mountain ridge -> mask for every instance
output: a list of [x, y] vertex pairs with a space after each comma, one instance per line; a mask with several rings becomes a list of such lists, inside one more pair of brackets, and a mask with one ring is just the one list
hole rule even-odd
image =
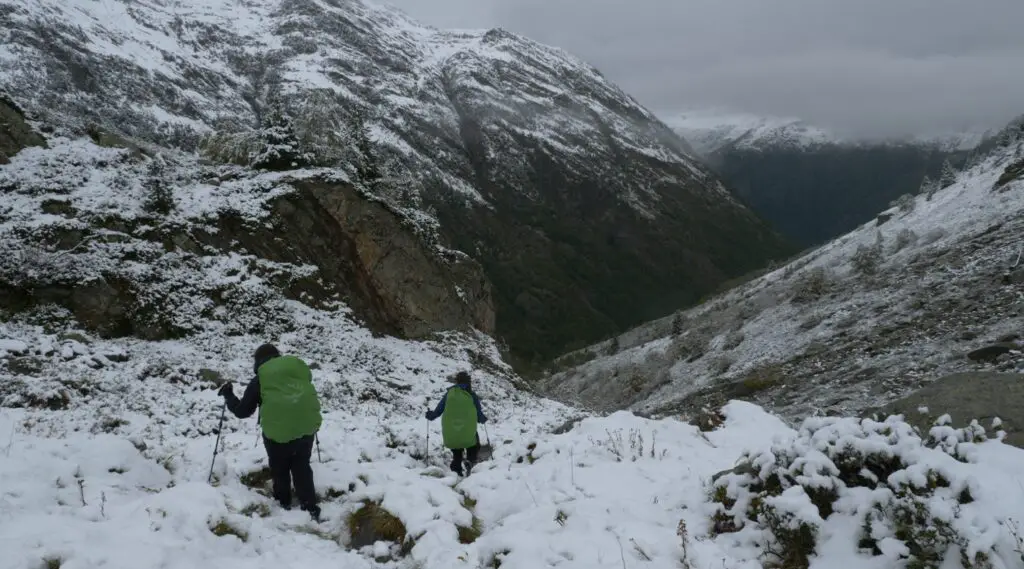
[[[311, 166], [333, 168], [351, 182], [400, 211], [419, 228], [482, 262], [495, 290], [498, 334], [525, 361], [542, 361], [576, 340], [595, 341], [637, 321], [694, 301], [726, 279], [748, 271], [791, 249], [766, 223], [741, 204], [680, 137], [587, 63], [502, 30], [445, 32], [417, 24], [396, 10], [351, 1], [167, 2], [71, 4], [59, 1], [46, 9], [6, 0], [0, 13], [0, 79], [17, 101], [63, 135], [76, 136], [102, 130], [155, 145], [155, 151], [201, 152], [210, 167], [224, 162], [249, 167], [256, 149], [273, 129], [295, 133], [294, 157]], [[622, 309], [620, 301], [644, 290], [648, 300], [636, 310]], [[624, 273], [642, 274], [641, 280], [615, 278]]]
[[880, 137], [842, 135], [799, 118], [730, 112], [717, 109], [707, 109], [675, 113], [660, 113], [668, 125], [689, 141], [706, 157], [729, 148], [745, 150], [762, 150], [772, 148], [811, 150], [821, 146], [866, 147], [918, 146], [933, 147], [947, 152], [972, 150], [999, 129], [976, 129], [944, 134], [892, 136]]

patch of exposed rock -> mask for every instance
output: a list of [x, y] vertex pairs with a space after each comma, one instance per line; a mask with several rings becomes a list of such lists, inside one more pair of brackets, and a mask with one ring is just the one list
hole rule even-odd
[[[340, 300], [352, 311], [354, 317], [376, 332], [416, 339], [447, 330], [494, 332], [495, 318], [490, 284], [479, 265], [467, 256], [444, 247], [436, 236], [427, 235], [398, 211], [342, 182], [322, 177], [284, 178], [276, 183], [289, 189], [264, 203], [265, 213], [255, 217], [226, 208], [213, 218], [184, 220], [151, 212], [144, 214], [88, 210], [88, 202], [75, 203], [75, 188], [54, 187], [52, 180], [44, 180], [39, 187], [11, 187], [20, 208], [5, 225], [0, 263], [0, 309], [18, 313], [36, 313], [55, 306], [65, 309], [86, 328], [103, 337], [133, 336], [153, 340], [183, 337], [217, 321], [234, 333], [280, 333], [295, 325], [285, 299], [332, 310]], [[122, 150], [124, 161], [80, 165], [84, 172], [117, 168], [130, 177], [142, 157], [132, 148]], [[169, 185], [176, 183], [170, 174], [163, 182]]]
[[0, 165], [8, 163], [10, 158], [25, 148], [32, 146], [46, 146], [45, 139], [39, 134], [35, 132], [27, 122], [25, 113], [7, 96], [0, 92]]
[[[1004, 430], [1007, 434], [1004, 441], [1015, 446], [1024, 447], [1024, 374], [985, 372], [964, 372], [943, 377], [918, 390], [879, 408], [866, 410], [865, 415], [876, 413], [881, 417], [894, 414], [902, 414], [908, 422], [926, 433], [939, 417], [949, 413], [953, 426], [958, 428], [966, 426], [975, 418], [993, 437], [996, 430]], [[1001, 422], [995, 429], [992, 425], [996, 418]]]

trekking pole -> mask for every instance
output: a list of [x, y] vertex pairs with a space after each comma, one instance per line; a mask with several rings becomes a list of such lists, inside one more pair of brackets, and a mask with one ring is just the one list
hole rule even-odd
[[219, 450], [219, 446], [226, 412], [226, 400], [222, 406], [218, 427], [216, 441], [208, 477], [208, 483], [212, 483], [212, 477], [215, 461]]
[[[426, 441], [425, 462], [429, 464], [429, 455], [430, 449], [429, 445], [430, 425], [430, 421], [426, 419]], [[425, 403], [429, 411], [429, 400], [425, 398]]]
[[485, 436], [485, 445], [490, 446], [490, 437], [488, 428], [486, 423], [482, 426], [484, 426]]
[[318, 433], [315, 433], [316, 451], [317, 449], [318, 460], [321, 464], [323, 462], [322, 459], [320, 449], [320, 445], [318, 437]]

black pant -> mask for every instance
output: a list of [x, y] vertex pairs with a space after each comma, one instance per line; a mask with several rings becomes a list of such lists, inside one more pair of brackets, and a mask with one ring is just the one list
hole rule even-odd
[[471, 466], [477, 462], [480, 447], [479, 434], [476, 437], [476, 444], [468, 449], [452, 449], [453, 459], [450, 467], [457, 473], [462, 474], [463, 469], [462, 467], [464, 454], [464, 450], [467, 459]]
[[314, 442], [314, 435], [308, 435], [283, 444], [272, 441], [265, 436], [263, 438], [272, 477], [274, 498], [287, 508], [291, 506], [291, 489], [293, 484], [301, 507], [306, 510], [314, 510], [317, 500], [310, 460]]

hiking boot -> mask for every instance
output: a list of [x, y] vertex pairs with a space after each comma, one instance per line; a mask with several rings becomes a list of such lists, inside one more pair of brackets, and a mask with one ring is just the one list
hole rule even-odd
[[460, 476], [463, 476], [463, 469], [461, 464], [457, 461], [453, 461], [450, 465], [451, 470]]
[[311, 516], [314, 522], [320, 523], [321, 519], [321, 508], [317, 505], [310, 506], [302, 506], [301, 509], [308, 512]]
[[465, 467], [466, 476], [470, 475], [474, 466], [474, 462], [466, 460]]

